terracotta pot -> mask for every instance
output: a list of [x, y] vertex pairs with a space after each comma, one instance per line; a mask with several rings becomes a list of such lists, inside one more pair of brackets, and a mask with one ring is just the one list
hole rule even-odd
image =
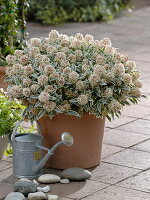
[[71, 167], [91, 168], [100, 164], [101, 158], [102, 143], [103, 139], [105, 119], [96, 118], [94, 115], [89, 115], [88, 113], [84, 113], [81, 119], [67, 115], [62, 114], [58, 115], [52, 119], [48, 117], [44, 117], [39, 120], [42, 126], [42, 133], [44, 137], [44, 145], [49, 148], [51, 147], [59, 141], [63, 132], [69, 132], [73, 135], [74, 139], [74, 144], [69, 147], [62, 145], [56, 149], [55, 153], [49, 160], [46, 165], [53, 168], [60, 169], [65, 169]]
[[4, 77], [6, 74], [6, 67], [0, 67], [0, 88], [4, 88], [2, 89], [6, 90], [7, 86], [6, 82], [4, 82], [5, 77]]
[[2, 136], [4, 137], [0, 136], [0, 159], [1, 159], [4, 153], [4, 152], [8, 145], [9, 141], [8, 136]]

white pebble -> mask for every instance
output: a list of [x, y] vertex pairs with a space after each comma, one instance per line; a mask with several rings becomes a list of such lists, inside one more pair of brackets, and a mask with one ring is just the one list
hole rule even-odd
[[37, 192], [44, 192], [42, 187], [37, 187]]
[[39, 182], [44, 183], [56, 183], [60, 181], [60, 177], [56, 175], [52, 174], [43, 174], [45, 175], [41, 175], [38, 179]]
[[46, 186], [42, 188], [44, 190], [42, 191], [46, 193], [50, 191], [50, 186]]
[[56, 195], [52, 195], [48, 194], [48, 196], [47, 194], [48, 200], [58, 200], [58, 196]]
[[38, 185], [40, 184], [35, 180], [33, 180], [33, 184], [34, 183]]
[[67, 184], [69, 183], [69, 179], [62, 179], [61, 178], [60, 183]]
[[45, 193], [41, 192], [36, 192], [34, 193], [29, 193], [28, 195], [28, 199], [31, 200], [43, 200], [47, 199], [47, 195], [46, 197]]

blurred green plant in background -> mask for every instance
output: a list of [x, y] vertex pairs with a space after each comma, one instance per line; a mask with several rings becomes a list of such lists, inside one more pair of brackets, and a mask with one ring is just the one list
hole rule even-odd
[[[28, 128], [20, 126], [19, 125], [18, 132], [19, 133], [35, 133], [36, 129], [37, 131], [35, 124], [33, 124]], [[4, 153], [5, 156], [7, 157], [12, 156], [13, 152], [11, 144], [10, 143]]]
[[13, 54], [14, 50], [19, 48], [20, 49], [24, 48], [25, 45], [26, 47], [27, 39], [27, 35], [26, 28], [25, 17], [27, 10], [28, 5], [29, 7], [28, 0], [0, 0], [0, 66], [5, 65], [5, 57], [9, 54]]
[[29, 15], [29, 19], [41, 22], [44, 24], [57, 24], [62, 23], [66, 21], [80, 22], [84, 22], [105, 21], [110, 20], [117, 16], [121, 14], [122, 10], [127, 9], [129, 4], [130, 0], [77, 0], [31, 0], [30, 2]]
[[[11, 101], [7, 95], [7, 93], [2, 89], [0, 89], [0, 136], [8, 135], [12, 134], [12, 132], [15, 126], [16, 122], [22, 120], [22, 113], [25, 108], [25, 106], [21, 105], [20, 102], [17, 101], [19, 100], [15, 100]], [[31, 124], [31, 126], [29, 127], [19, 126], [18, 131], [18, 133], [32, 133], [36, 131], [36, 128], [35, 124]], [[9, 144], [5, 152], [5, 156], [10, 156], [12, 153], [12, 148]]]
[[25, 110], [25, 106], [21, 105], [18, 101], [19, 100], [10, 101], [10, 100], [6, 93], [1, 89], [0, 92], [0, 136], [8, 135], [11, 134], [15, 125], [15, 124], [17, 121], [22, 119], [22, 114], [24, 108]]

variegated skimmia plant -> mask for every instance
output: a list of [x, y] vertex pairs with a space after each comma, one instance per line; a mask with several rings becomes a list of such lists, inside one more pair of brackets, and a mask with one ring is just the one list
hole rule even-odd
[[118, 52], [117, 49], [111, 46], [111, 42], [109, 38], [104, 38], [100, 40], [94, 40], [93, 36], [88, 34], [84, 36], [80, 33], [78, 33], [74, 36], [70, 36], [58, 33], [56, 30], [52, 30], [46, 38], [32, 38], [28, 47], [22, 51], [23, 50], [16, 50], [14, 55], [9, 55], [5, 58], [8, 64], [6, 80], [8, 84], [8, 88], [7, 90], [11, 98], [16, 98], [22, 101], [26, 108], [22, 117], [32, 120], [37, 120], [46, 114], [51, 118], [60, 113], [81, 117], [84, 112], [87, 112], [101, 118], [106, 117], [110, 120], [115, 116], [119, 116], [123, 107], [131, 103], [137, 103], [142, 95], [140, 89], [142, 85], [140, 78], [140, 72], [136, 70], [136, 65], [134, 61], [130, 61], [127, 55], [124, 55]]

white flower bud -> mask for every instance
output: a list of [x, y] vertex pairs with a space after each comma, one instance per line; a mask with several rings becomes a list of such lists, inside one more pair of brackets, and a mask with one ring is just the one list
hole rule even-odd
[[51, 102], [47, 102], [43, 105], [43, 109], [44, 109], [48, 112], [49, 112], [53, 111], [56, 106], [56, 104], [54, 102], [50, 101]]
[[30, 89], [28, 88], [23, 88], [23, 92], [22, 92], [25, 97], [29, 97], [31, 92], [30, 93]]
[[46, 103], [49, 102], [50, 95], [46, 92], [41, 92], [38, 98], [42, 103]]
[[40, 39], [38, 38], [32, 38], [30, 42], [30, 45], [34, 47], [40, 47], [42, 44]]
[[77, 83], [79, 76], [79, 74], [77, 72], [73, 71], [71, 73], [70, 71], [69, 77], [69, 81], [72, 83]]
[[10, 65], [14, 64], [16, 60], [16, 56], [10, 55], [9, 54], [6, 58], [6, 63], [7, 61], [8, 65]]
[[48, 81], [48, 77], [45, 75], [40, 75], [38, 78], [38, 84], [41, 85], [46, 85]]
[[77, 98], [77, 102], [81, 105], [86, 105], [88, 103], [88, 99], [87, 95], [81, 95]]

